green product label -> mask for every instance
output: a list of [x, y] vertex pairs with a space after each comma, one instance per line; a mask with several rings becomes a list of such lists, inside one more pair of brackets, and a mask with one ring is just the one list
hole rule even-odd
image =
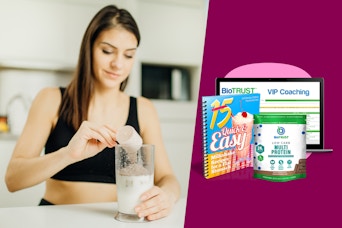
[[306, 115], [276, 115], [264, 114], [260, 114], [258, 115], [254, 115], [254, 124], [259, 124], [263, 123], [272, 124], [306, 124]]
[[271, 176], [263, 174], [255, 173], [254, 172], [254, 177], [260, 179], [276, 182], [285, 182], [298, 179], [306, 178], [306, 173], [295, 174], [291, 175], [283, 176]]

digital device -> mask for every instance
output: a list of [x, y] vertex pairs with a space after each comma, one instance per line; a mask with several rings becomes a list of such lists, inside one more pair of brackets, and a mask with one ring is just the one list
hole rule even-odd
[[324, 148], [324, 78], [231, 78], [225, 77], [227, 78], [216, 78], [216, 95], [244, 94], [255, 93], [260, 93], [260, 113], [280, 114], [285, 115], [302, 114], [306, 114], [306, 136], [307, 152], [330, 152], [333, 150], [331, 149]]

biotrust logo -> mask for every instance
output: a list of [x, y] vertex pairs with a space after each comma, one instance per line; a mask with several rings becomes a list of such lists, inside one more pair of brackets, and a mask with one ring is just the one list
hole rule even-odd
[[281, 126], [278, 126], [277, 129], [277, 134], [279, 135], [275, 135], [274, 138], [275, 139], [286, 139], [289, 137], [284, 135], [285, 133], [285, 128]]
[[253, 91], [257, 88], [252, 88], [248, 87], [248, 88], [237, 87], [235, 88], [221, 88], [221, 92], [222, 96], [224, 94], [251, 94], [255, 92]]
[[280, 135], [284, 135], [285, 131], [285, 128], [284, 127], [278, 126], [277, 131], [278, 134]]

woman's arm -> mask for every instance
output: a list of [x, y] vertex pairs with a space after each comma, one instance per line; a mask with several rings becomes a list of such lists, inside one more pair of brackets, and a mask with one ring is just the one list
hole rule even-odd
[[150, 220], [158, 219], [169, 214], [173, 206], [179, 198], [180, 194], [180, 185], [173, 172], [165, 147], [163, 142], [159, 119], [155, 108], [149, 100], [145, 98], [138, 98], [138, 116], [141, 129], [141, 135], [145, 144], [151, 144], [155, 145], [155, 172], [154, 174], [156, 186], [142, 195], [142, 199], [143, 203], [138, 206], [136, 210], [141, 217], [146, 216]]
[[106, 147], [111, 147], [115, 145], [115, 132], [105, 126], [100, 126], [88, 122], [84, 122], [67, 146], [47, 155], [40, 155], [49, 136], [51, 130], [57, 120], [57, 116], [58, 108], [61, 102], [61, 95], [58, 88], [46, 88], [39, 92], [32, 104], [29, 113], [26, 123], [21, 135], [18, 140], [9, 163], [5, 179], [8, 190], [12, 192], [38, 184], [46, 180], [65, 167], [73, 163], [95, 155]]
[[56, 118], [59, 104], [61, 100], [61, 96], [58, 88], [47, 88], [40, 91], [35, 98], [32, 104], [23, 130], [17, 142], [7, 169], [6, 178], [7, 189], [12, 192], [35, 185], [45, 180], [59, 170], [66, 166], [68, 163], [64, 158], [65, 151], [61, 150], [57, 153], [52, 153], [47, 156], [40, 156], [53, 125], [54, 118]]

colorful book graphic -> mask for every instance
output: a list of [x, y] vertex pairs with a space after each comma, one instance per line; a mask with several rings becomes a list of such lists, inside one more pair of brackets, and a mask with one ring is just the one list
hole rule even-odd
[[204, 167], [204, 175], [207, 179], [218, 176], [248, 167], [253, 167], [253, 147], [254, 141], [253, 132], [254, 114], [259, 114], [260, 102], [260, 94], [240, 94], [238, 95], [227, 95], [205, 96], [202, 97], [202, 109], [203, 131]]

